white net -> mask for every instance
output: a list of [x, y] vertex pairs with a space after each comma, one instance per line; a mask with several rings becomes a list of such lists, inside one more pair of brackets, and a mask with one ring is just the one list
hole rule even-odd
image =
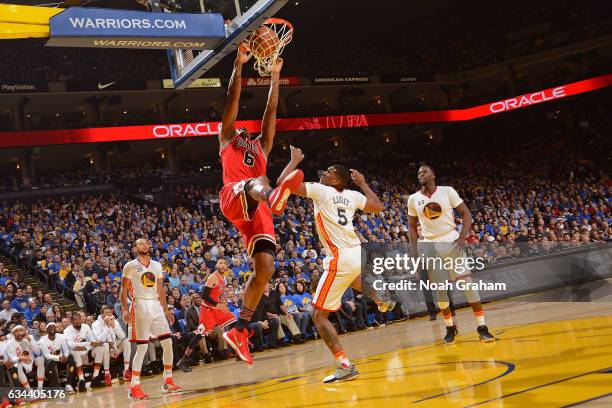
[[267, 20], [260, 29], [255, 30], [247, 40], [248, 46], [255, 59], [254, 68], [261, 76], [270, 76], [273, 64], [283, 51], [285, 46], [292, 40], [293, 32], [293, 26], [288, 22], [281, 19], [273, 18]]

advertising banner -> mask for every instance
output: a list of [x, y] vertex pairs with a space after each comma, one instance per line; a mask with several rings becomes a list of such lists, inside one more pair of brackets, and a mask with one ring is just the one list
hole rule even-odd
[[[192, 82], [187, 88], [217, 88], [221, 87], [221, 78], [199, 78]], [[163, 79], [162, 84], [163, 88], [168, 89], [174, 89], [174, 84], [172, 79]]]
[[122, 48], [145, 49], [170, 49], [174, 48], [189, 49], [212, 49], [225, 39], [224, 21], [222, 15], [217, 13], [192, 14], [188, 13], [152, 13], [143, 11], [71, 7], [49, 19], [50, 33], [50, 38], [46, 45], [66, 47]]
[[[270, 77], [253, 77], [251, 78], [242, 78], [242, 85], [246, 87], [266, 86], [270, 86]], [[295, 86], [300, 85], [300, 77], [280, 77], [280, 86]]]
[[0, 81], [0, 93], [33, 93], [48, 92], [49, 88], [48, 83], [40, 81]]
[[147, 90], [146, 81], [139, 81], [127, 80], [115, 81], [109, 80], [107, 81], [68, 81], [65, 83], [66, 91], [73, 92], [107, 91], [120, 91], [143, 90]]
[[370, 78], [366, 76], [346, 76], [344, 77], [316, 77], [312, 78], [312, 83], [315, 85], [336, 85], [359, 84], [370, 83]]
[[[607, 87], [612, 85], [612, 74], [598, 77], [474, 107], [465, 109], [398, 113], [346, 115], [277, 119], [277, 131], [281, 132], [381, 126], [388, 126], [421, 123], [466, 121], [563, 98]], [[195, 123], [169, 124], [77, 129], [16, 132], [8, 132], [0, 133], [0, 147], [13, 147], [104, 142], [209, 136], [217, 135], [221, 122], [202, 122]], [[251, 132], [258, 132], [261, 128], [261, 120], [244, 120], [236, 122], [236, 128], [245, 127]]]

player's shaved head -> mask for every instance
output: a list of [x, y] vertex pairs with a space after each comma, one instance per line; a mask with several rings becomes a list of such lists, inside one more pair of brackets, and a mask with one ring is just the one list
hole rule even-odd
[[147, 256], [149, 253], [149, 243], [147, 239], [143, 238], [138, 238], [135, 242], [134, 246], [136, 251], [139, 256]]
[[425, 164], [420, 167], [422, 168], [428, 168], [431, 172], [432, 173], [435, 175], [435, 171], [433, 167], [431, 165]]

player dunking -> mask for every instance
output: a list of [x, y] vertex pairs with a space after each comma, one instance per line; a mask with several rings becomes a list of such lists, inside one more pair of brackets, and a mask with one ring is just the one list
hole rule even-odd
[[[423, 238], [423, 251], [429, 258], [454, 259], [465, 257], [465, 239], [471, 228], [472, 220], [471, 213], [454, 188], [447, 186], [435, 186], [435, 173], [430, 166], [424, 165], [418, 169], [418, 179], [421, 189], [409, 197], [408, 202], [409, 226], [410, 242], [413, 255], [418, 254], [417, 249], [418, 234], [417, 229], [417, 218], [421, 226]], [[485, 323], [484, 313], [478, 292], [472, 289], [466, 289], [465, 294], [473, 310], [478, 325], [477, 330], [480, 340], [484, 342], [495, 341], [494, 335], [490, 334]], [[437, 300], [445, 321], [447, 332], [444, 340], [444, 344], [453, 344], [458, 332], [453, 320], [448, 297], [447, 290], [437, 290]], [[460, 271], [456, 268], [450, 270], [433, 268], [428, 271], [430, 281], [438, 283], [444, 282], [449, 278], [453, 281], [463, 279], [467, 282], [471, 282], [470, 271], [466, 268]], [[453, 210], [457, 210], [462, 219], [462, 226], [461, 233], [457, 232], [453, 214]]]
[[272, 68], [270, 90], [262, 124], [262, 133], [254, 137], [245, 129], [234, 129], [238, 111], [242, 78], [242, 66], [251, 58], [243, 48], [239, 48], [228, 90], [228, 99], [223, 115], [219, 139], [224, 185], [220, 193], [220, 206], [224, 216], [236, 226], [241, 233], [247, 247], [248, 255], [254, 259], [255, 272], [246, 285], [238, 321], [234, 327], [223, 335], [228, 344], [235, 350], [238, 356], [249, 364], [253, 363], [248, 346], [248, 326], [267, 283], [274, 272], [274, 257], [276, 253], [276, 243], [272, 217], [272, 213], [279, 214], [283, 212], [290, 194], [303, 181], [303, 173], [299, 170], [283, 171], [276, 188], [272, 189], [266, 176], [267, 157], [272, 149], [276, 130], [276, 119], [279, 91], [280, 72], [284, 61], [278, 57]]
[[[341, 165], [334, 165], [322, 172], [319, 183], [301, 183], [294, 194], [312, 199], [314, 203], [315, 218], [318, 235], [326, 250], [328, 255], [324, 260], [324, 272], [321, 277], [313, 299], [314, 311], [313, 320], [319, 333], [334, 356], [337, 367], [335, 373], [326, 377], [323, 383], [341, 382], [356, 378], [359, 374], [356, 368], [348, 359], [340, 343], [337, 332], [328, 318], [330, 312], [336, 312], [341, 306], [342, 296], [349, 286], [365, 293], [377, 303], [380, 311], [385, 312], [395, 307], [395, 302], [388, 299], [384, 300], [370, 287], [363, 287], [360, 276], [362, 261], [361, 243], [354, 229], [353, 217], [356, 210], [372, 213], [384, 211], [384, 205], [367, 184], [363, 175], [356, 170], [349, 170]], [[301, 150], [291, 146], [291, 162], [287, 170], [289, 171], [304, 158]], [[347, 189], [350, 178], [365, 194]]]
[[[129, 389], [129, 397], [136, 399], [144, 399], [149, 397], [143, 391], [140, 384], [140, 374], [144, 358], [147, 352], [150, 338], [155, 337], [159, 340], [163, 350], [163, 377], [162, 392], [166, 393], [182, 390], [173, 382], [172, 373], [173, 353], [171, 335], [168, 320], [173, 321], [174, 316], [168, 309], [166, 296], [162, 285], [163, 275], [161, 264], [150, 259], [149, 252], [150, 248], [147, 239], [141, 238], [134, 243], [137, 258], [127, 263], [123, 269], [120, 298], [124, 322], [131, 324], [131, 336], [130, 341], [137, 344], [136, 351], [133, 359], [131, 385]], [[133, 298], [130, 309], [128, 311], [128, 291]]]

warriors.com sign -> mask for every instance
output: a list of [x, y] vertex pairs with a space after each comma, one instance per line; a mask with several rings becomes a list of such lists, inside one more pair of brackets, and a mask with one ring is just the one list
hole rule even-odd
[[[277, 119], [277, 131], [282, 132], [310, 130], [321, 130], [337, 128], [354, 128], [424, 123], [465, 121], [501, 113], [604, 88], [612, 85], [612, 74], [601, 76], [504, 100], [465, 109], [395, 113], [330, 116]], [[0, 133], [0, 148], [13, 147], [35, 146], [139, 140], [147, 140], [195, 137], [204, 137], [218, 135], [221, 122], [193, 123], [115, 127], [19, 132], [8, 132]], [[261, 121], [257, 120], [237, 121], [236, 128], [245, 127], [251, 132], [258, 132], [261, 128]]]
[[206, 13], [202, 14], [186, 13], [152, 13], [135, 10], [121, 10], [94, 8], [71, 7], [51, 17], [49, 21], [50, 37], [46, 45], [53, 46], [72, 47], [122, 48], [143, 49], [169, 49], [173, 48], [188, 49], [213, 49], [226, 39], [223, 16], [218, 13]]

